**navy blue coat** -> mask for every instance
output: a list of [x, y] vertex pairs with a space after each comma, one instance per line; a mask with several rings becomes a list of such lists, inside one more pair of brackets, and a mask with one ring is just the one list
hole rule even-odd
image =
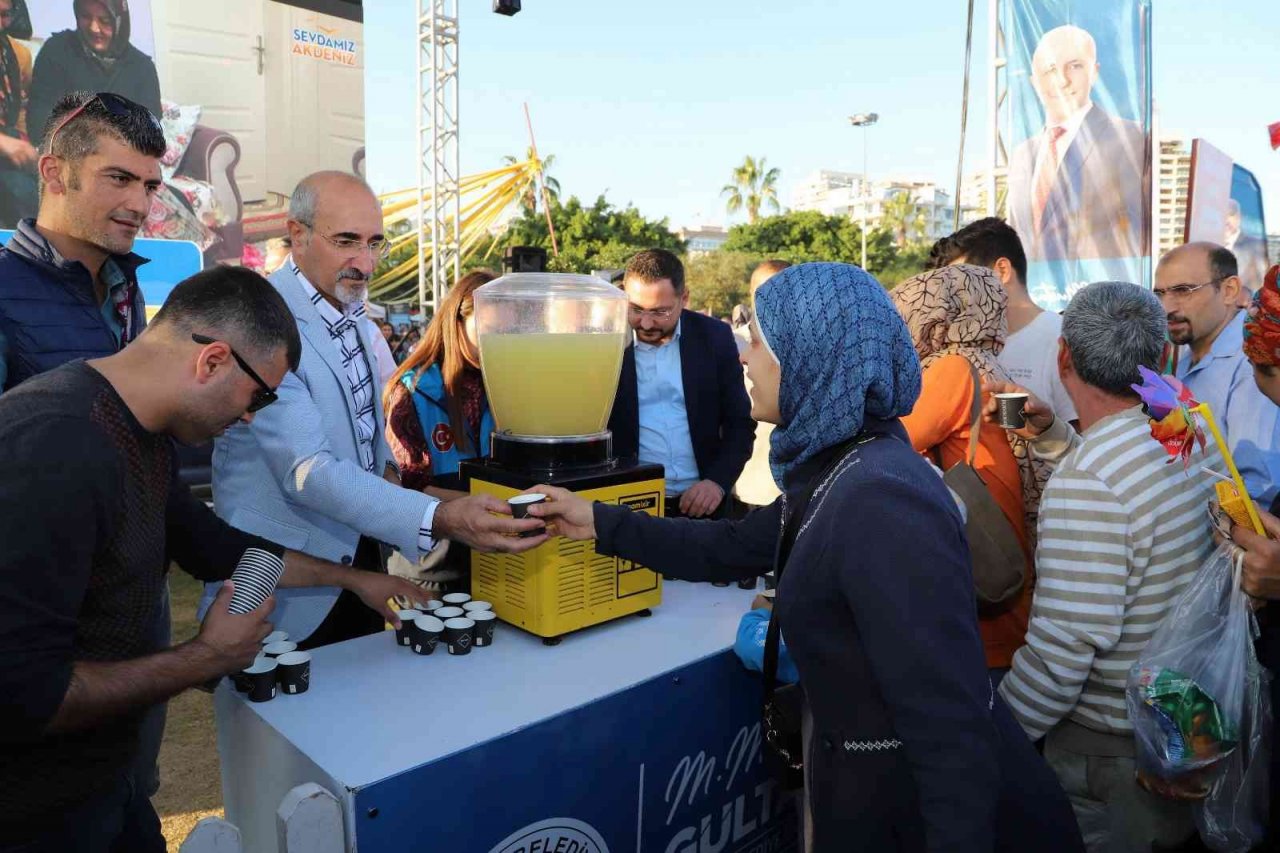
[[[1057, 781], [996, 694], [989, 679], [976, 618], [976, 605], [963, 521], [942, 481], [913, 450], [901, 424], [894, 421], [868, 423], [864, 434], [880, 437], [859, 447], [852, 463], [838, 469], [827, 489], [815, 494], [779, 586], [775, 613], [798, 670], [813, 725], [805, 759], [815, 853], [855, 850], [889, 853], [1027, 851], [1082, 851], [1072, 810]], [[669, 576], [692, 581], [737, 579], [746, 569], [764, 573], [772, 566], [784, 511], [782, 499], [735, 522], [655, 518], [615, 506], [595, 505], [597, 551], [639, 561]], [[832, 458], [832, 449], [807, 463], [786, 485], [792, 500]]]
[[[5, 360], [3, 390], [10, 389], [22, 381], [76, 359], [105, 357], [120, 350], [95, 297], [93, 275], [77, 260], [56, 264], [33, 237], [31, 220], [25, 220], [5, 248], [0, 248], [0, 331], [4, 344], [0, 357]], [[129, 339], [134, 340], [146, 326], [145, 300], [137, 281], [136, 269], [148, 260], [133, 253], [111, 257], [134, 287]]]
[[[700, 478], [715, 481], [729, 495], [751, 455], [756, 427], [750, 415], [750, 406], [736, 344], [730, 327], [723, 321], [684, 309], [681, 316], [681, 336], [679, 340], [685, 400], [691, 438]], [[637, 457], [639, 448], [639, 408], [634, 346], [626, 349], [609, 428], [613, 434], [613, 451], [618, 458]]]

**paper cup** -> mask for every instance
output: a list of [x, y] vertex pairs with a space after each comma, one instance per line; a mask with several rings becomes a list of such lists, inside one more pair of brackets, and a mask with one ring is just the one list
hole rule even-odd
[[294, 695], [304, 693], [308, 690], [310, 681], [311, 659], [310, 653], [303, 651], [294, 651], [283, 654], [276, 658], [278, 678], [281, 689], [285, 694]]
[[263, 647], [263, 654], [269, 657], [276, 658], [287, 653], [297, 651], [297, 644], [291, 641], [279, 641]]
[[486, 647], [492, 645], [494, 632], [497, 622], [496, 614], [488, 610], [482, 611], [471, 611], [466, 616], [475, 623], [473, 641], [474, 647]]
[[471, 614], [476, 611], [490, 611], [494, 608], [490, 602], [484, 601], [470, 601], [463, 605], [463, 609], [467, 617], [470, 618]]
[[[531, 505], [545, 502], [547, 498], [546, 494], [534, 493], [513, 496], [507, 500], [514, 519], [522, 519], [528, 517], [528, 510]], [[546, 527], [520, 533], [518, 538], [532, 538], [543, 534]]]
[[424, 612], [431, 613], [440, 608], [446, 606], [442, 601], [434, 599], [427, 602], [424, 608]]
[[445, 631], [445, 623], [432, 615], [422, 615], [415, 619], [411, 625], [410, 636], [411, 640], [410, 647], [417, 655], [430, 655], [435, 649]]
[[[235, 690], [240, 693], [245, 693], [249, 692], [250, 686], [250, 681], [246, 674], [247, 670], [242, 670], [231, 675], [232, 684]], [[253, 665], [257, 665], [263, 662], [272, 659], [263, 654], [260, 654], [256, 657]]]
[[462, 607], [473, 599], [468, 593], [458, 593], [451, 593], [444, 595], [442, 600], [446, 606]]
[[257, 662], [242, 673], [248, 681], [248, 699], [253, 702], [268, 702], [276, 696], [278, 673], [277, 675], [278, 664], [277, 659], [267, 658]]
[[414, 620], [423, 614], [416, 610], [400, 610], [396, 613], [401, 621], [401, 627], [394, 632], [397, 645], [403, 646], [407, 647], [411, 645], [410, 634], [410, 628]]
[[278, 630], [273, 632], [263, 639], [262, 644], [264, 646], [272, 644], [277, 642], [281, 642], [289, 640], [289, 634], [285, 631]]
[[455, 617], [444, 622], [444, 637], [449, 655], [465, 655], [470, 653], [474, 643], [476, 622], [468, 618]]
[[231, 576], [235, 589], [228, 607], [232, 614], [244, 614], [256, 609], [272, 594], [284, 572], [284, 564], [280, 557], [263, 549], [251, 547], [246, 549]]
[[1006, 429], [1022, 429], [1025, 425], [1024, 409], [1029, 396], [1025, 393], [1002, 393], [994, 395], [997, 402], [998, 412], [997, 419], [1000, 426]]
[[434, 616], [442, 620], [447, 620], [453, 618], [463, 617], [466, 614], [462, 607], [450, 606], [445, 606], [432, 611], [430, 615]]

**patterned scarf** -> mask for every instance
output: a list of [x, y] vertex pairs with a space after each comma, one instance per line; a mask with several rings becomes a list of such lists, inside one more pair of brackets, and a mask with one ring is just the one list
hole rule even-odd
[[906, 328], [879, 282], [857, 266], [833, 263], [808, 263], [790, 267], [771, 278], [755, 293], [755, 312], [763, 337], [781, 368], [779, 404], [782, 423], [771, 434], [770, 466], [780, 488], [788, 474], [820, 452], [858, 436], [867, 416], [885, 420], [901, 417], [912, 410], [920, 391], [921, 371]]
[[1253, 298], [1244, 327], [1244, 353], [1251, 363], [1264, 366], [1280, 366], [1280, 264], [1271, 267], [1264, 277], [1263, 283]]
[[[892, 292], [893, 302], [906, 321], [923, 369], [945, 355], [961, 355], [975, 367], [984, 381], [1007, 383], [1012, 381], [997, 359], [1007, 338], [1006, 293], [991, 269], [960, 264], [929, 271], [902, 282]], [[1026, 441], [1009, 432], [1007, 436], [1019, 466], [1027, 531], [1034, 548], [1042, 492], [1052, 472], [1050, 465], [1034, 457]]]

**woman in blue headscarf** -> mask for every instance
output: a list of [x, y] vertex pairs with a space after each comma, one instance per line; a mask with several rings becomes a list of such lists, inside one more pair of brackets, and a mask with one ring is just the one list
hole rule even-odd
[[804, 697], [805, 849], [807, 853], [1025, 850], [1032, 842], [1041, 852], [1083, 849], [1066, 797], [993, 690], [986, 671], [963, 522], [947, 488], [912, 446], [898, 419], [911, 411], [922, 385], [918, 358], [904, 323], [876, 279], [857, 267], [840, 264], [806, 264], [783, 270], [756, 292], [750, 344], [741, 357], [752, 382], [752, 417], [775, 424], [769, 461], [784, 497], [736, 522], [660, 519], [614, 506], [592, 505], [564, 490], [539, 486], [551, 500], [534, 508], [568, 538], [597, 539], [596, 551], [637, 561], [669, 576], [692, 581], [737, 579], [747, 568], [763, 573], [772, 567], [787, 512], [811, 492], [803, 517], [786, 526], [799, 531], [780, 575], [775, 611], [800, 676]]

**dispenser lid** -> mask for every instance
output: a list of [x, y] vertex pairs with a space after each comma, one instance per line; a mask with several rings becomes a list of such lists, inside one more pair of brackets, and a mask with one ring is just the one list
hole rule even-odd
[[474, 298], [482, 302], [486, 300], [541, 300], [545, 299], [594, 301], [605, 300], [625, 301], [626, 296], [619, 288], [599, 278], [587, 275], [563, 273], [512, 273], [500, 277], [475, 290]]

